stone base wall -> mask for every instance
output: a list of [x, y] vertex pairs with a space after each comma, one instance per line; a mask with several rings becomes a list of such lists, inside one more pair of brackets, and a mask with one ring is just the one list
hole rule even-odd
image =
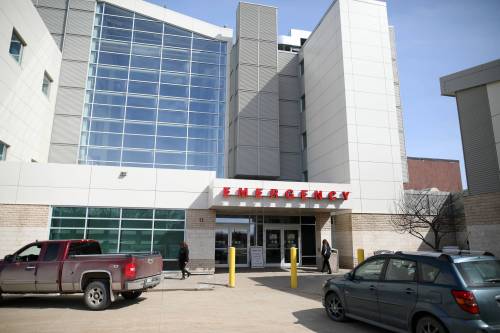
[[481, 250], [490, 251], [500, 258], [500, 192], [495, 193], [464, 196], [464, 206], [465, 210], [467, 234], [471, 250]]
[[316, 262], [318, 269], [322, 269], [323, 259], [321, 255], [322, 242], [325, 238], [331, 246], [332, 242], [332, 229], [331, 218], [330, 213], [324, 213], [320, 214], [315, 214], [315, 229], [316, 251]]
[[[341, 268], [351, 268], [357, 265], [359, 261], [357, 257], [357, 249], [364, 249], [365, 259], [373, 255], [375, 251], [380, 250], [403, 251], [420, 251], [431, 250], [428, 246], [419, 239], [406, 233], [402, 234], [395, 231], [391, 223], [391, 215], [381, 214], [344, 214], [335, 216], [334, 244], [339, 250]], [[456, 245], [457, 241], [455, 232], [444, 237], [442, 245]]]
[[38, 240], [44, 240], [48, 239], [49, 221], [49, 206], [39, 205], [18, 205], [0, 204], [0, 258], [12, 253], [29, 243]]
[[214, 274], [215, 268], [215, 228], [216, 214], [215, 210], [186, 210], [186, 234], [185, 238], [190, 250], [190, 262], [187, 268], [194, 272]]

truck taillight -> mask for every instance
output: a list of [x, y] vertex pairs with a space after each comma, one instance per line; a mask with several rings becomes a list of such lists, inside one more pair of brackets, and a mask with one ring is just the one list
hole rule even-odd
[[479, 307], [474, 296], [473, 292], [469, 291], [466, 291], [452, 290], [452, 293], [455, 299], [455, 300], [462, 310], [472, 314], [479, 314]]
[[133, 261], [126, 264], [125, 263], [124, 270], [124, 275], [126, 279], [134, 279], [136, 276], [136, 265]]

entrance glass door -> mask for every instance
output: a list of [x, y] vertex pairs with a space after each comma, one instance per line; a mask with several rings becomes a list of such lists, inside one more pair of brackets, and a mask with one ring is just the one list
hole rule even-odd
[[295, 247], [298, 249], [297, 258], [300, 263], [300, 229], [296, 226], [282, 226], [269, 226], [265, 227], [265, 241], [264, 245], [265, 249], [265, 264], [268, 266], [279, 266], [288, 267], [290, 264], [290, 248]]
[[281, 264], [282, 255], [281, 246], [282, 245], [281, 238], [281, 229], [266, 229], [266, 238], [265, 236], [266, 252], [265, 258], [266, 260], [266, 264]]
[[236, 266], [248, 266], [248, 226], [222, 225], [217, 227], [215, 234], [215, 264], [219, 267], [228, 266], [228, 259], [229, 247], [232, 246], [236, 248]]

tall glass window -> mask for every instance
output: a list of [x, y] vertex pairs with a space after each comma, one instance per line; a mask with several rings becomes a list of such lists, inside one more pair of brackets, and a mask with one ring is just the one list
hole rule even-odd
[[22, 56], [23, 50], [26, 45], [26, 44], [15, 29], [13, 29], [11, 37], [10, 47], [9, 48], [9, 52], [14, 59], [19, 63], [21, 63]]
[[216, 171], [218, 177], [224, 177], [224, 131], [227, 47], [226, 42], [213, 39], [103, 3], [98, 3], [95, 20], [79, 155], [79, 163], [164, 168], [205, 170]]
[[143, 252], [160, 251], [164, 260], [164, 269], [177, 269], [176, 262], [180, 242], [184, 240], [185, 218], [185, 210], [177, 210], [143, 209], [88, 207], [53, 207], [49, 239], [93, 239], [99, 242], [104, 253], [133, 252]]

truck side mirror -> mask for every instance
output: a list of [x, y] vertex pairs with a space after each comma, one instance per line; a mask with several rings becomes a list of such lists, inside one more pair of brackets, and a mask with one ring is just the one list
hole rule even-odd
[[4, 257], [4, 261], [9, 263], [13, 262], [14, 256], [12, 255], [7, 255]]

